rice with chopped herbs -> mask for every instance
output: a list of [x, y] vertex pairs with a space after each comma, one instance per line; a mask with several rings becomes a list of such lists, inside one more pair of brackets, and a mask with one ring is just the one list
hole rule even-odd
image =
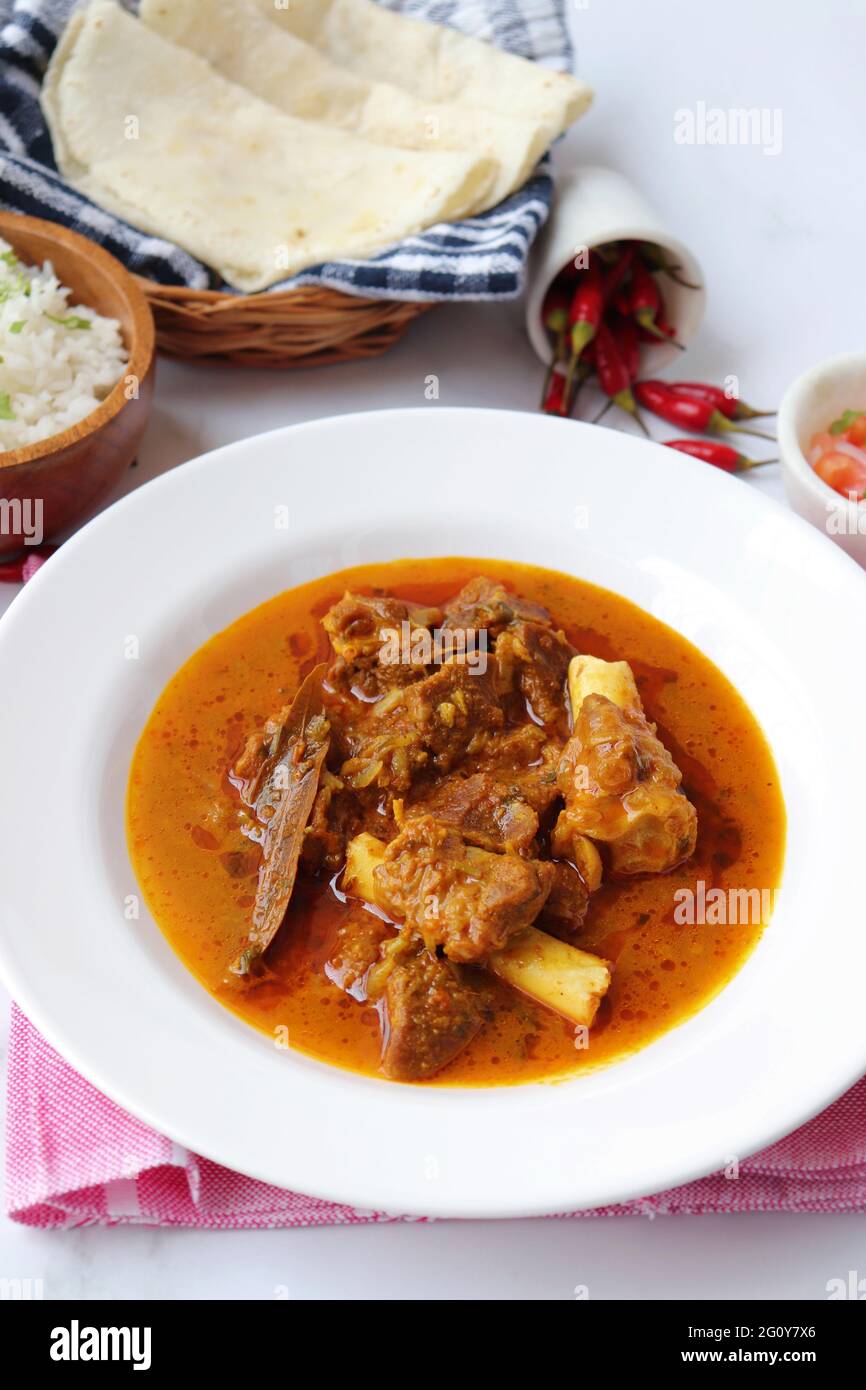
[[118, 322], [82, 305], [69, 306], [70, 289], [60, 284], [49, 261], [39, 268], [20, 262], [11, 246], [0, 237], [0, 453], [34, 443], [59, 433], [92, 412], [108, 395], [129, 364]]

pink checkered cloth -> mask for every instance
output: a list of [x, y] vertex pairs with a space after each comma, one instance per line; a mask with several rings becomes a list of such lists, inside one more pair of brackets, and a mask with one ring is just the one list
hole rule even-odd
[[[353, 1209], [274, 1187], [229, 1170], [184, 1149], [129, 1115], [84, 1080], [51, 1047], [13, 1004], [8, 1069], [7, 1144], [7, 1211], [18, 1222], [42, 1228], [124, 1223], [210, 1229], [264, 1228], [381, 1222], [409, 1219], [393, 1213]], [[737, 1178], [717, 1174], [656, 1196], [575, 1215], [600, 1216], [753, 1211], [759, 1210], [845, 1212], [866, 1212], [866, 1077], [822, 1114], [761, 1154], [741, 1162]]]

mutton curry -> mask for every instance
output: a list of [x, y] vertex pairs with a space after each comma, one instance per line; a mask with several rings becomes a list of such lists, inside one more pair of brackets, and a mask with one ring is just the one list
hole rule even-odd
[[683, 638], [618, 596], [561, 573], [498, 561], [439, 559], [365, 565], [280, 594], [212, 639], [175, 676], [157, 703], [136, 749], [128, 790], [128, 836], [136, 873], [155, 918], [177, 952], [217, 999], [284, 1045], [351, 1069], [402, 1081], [485, 1086], [563, 1076], [631, 1053], [696, 1011], [729, 981], [760, 937], [764, 921], [684, 923], [676, 908], [684, 892], [769, 890], [779, 882], [784, 841], [784, 811], [772, 757], [754, 717], [722, 674]]

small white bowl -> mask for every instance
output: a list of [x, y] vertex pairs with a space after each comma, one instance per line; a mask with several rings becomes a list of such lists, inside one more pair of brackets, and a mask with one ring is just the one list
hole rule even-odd
[[809, 443], [814, 434], [823, 431], [847, 409], [866, 408], [866, 350], [840, 355], [810, 369], [794, 381], [785, 394], [778, 413], [777, 433], [784, 486], [792, 508], [828, 536], [862, 566], [866, 567], [866, 503], [852, 502], [834, 491], [815, 472], [808, 460]]
[[[681, 278], [701, 288], [690, 289], [663, 275], [663, 292], [668, 321], [675, 327], [677, 340], [684, 344], [693, 338], [703, 316], [706, 300], [701, 268], [689, 249], [672, 234], [642, 194], [617, 171], [599, 166], [583, 166], [557, 176], [556, 191], [550, 218], [537, 241], [530, 261], [526, 310], [527, 333], [536, 352], [545, 365], [550, 365], [553, 353], [550, 337], [542, 322], [542, 307], [548, 288], [564, 268], [572, 262], [580, 248], [594, 248], [624, 239], [652, 242], [664, 249], [681, 269]], [[669, 343], [645, 344], [646, 375], [653, 376], [680, 355], [676, 347]]]

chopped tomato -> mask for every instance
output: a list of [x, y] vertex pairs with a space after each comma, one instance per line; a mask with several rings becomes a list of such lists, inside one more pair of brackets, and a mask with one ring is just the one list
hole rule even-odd
[[866, 494], [866, 465], [838, 451], [834, 451], [821, 454], [814, 466], [815, 472], [832, 488], [843, 496], [861, 498]]
[[809, 461], [820, 478], [839, 494], [852, 500], [866, 500], [866, 411], [850, 409], [845, 411], [829, 425], [828, 429], [815, 434], [810, 442]]
[[832, 435], [828, 431], [824, 431], [813, 435], [810, 445], [810, 460], [813, 466], [822, 453], [831, 452], [835, 449], [835, 441]]

